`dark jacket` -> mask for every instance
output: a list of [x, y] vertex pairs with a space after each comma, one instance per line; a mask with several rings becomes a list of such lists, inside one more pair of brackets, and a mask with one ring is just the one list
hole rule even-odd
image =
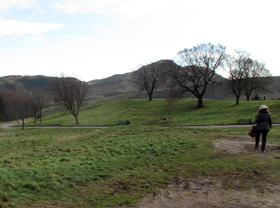
[[272, 126], [272, 121], [270, 113], [266, 111], [260, 111], [257, 115], [255, 119], [255, 123], [257, 123], [256, 129], [259, 130], [270, 130]]

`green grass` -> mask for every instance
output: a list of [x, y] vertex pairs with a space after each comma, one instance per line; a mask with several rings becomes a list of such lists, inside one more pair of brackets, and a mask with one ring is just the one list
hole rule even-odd
[[[0, 206], [15, 207], [44, 207], [48, 204], [54, 204], [58, 207], [76, 207], [80, 205], [84, 207], [103, 207], [129, 205], [134, 205], [144, 196], [166, 186], [179, 176], [189, 177], [209, 174], [218, 177], [222, 176], [230, 179], [230, 175], [232, 171], [240, 173], [242, 176], [240, 180], [244, 180], [248, 177], [253, 177], [254, 181], [269, 180], [268, 175], [274, 182], [280, 173], [279, 164], [276, 159], [267, 164], [267, 158], [262, 157], [238, 155], [227, 157], [224, 152], [214, 151], [211, 142], [214, 139], [247, 133], [242, 128], [232, 129], [188, 129], [171, 127], [149, 126], [134, 126], [126, 126], [112, 127], [108, 129], [24, 129], [3, 129], [0, 134], [0, 192], [2, 199]], [[268, 138], [279, 142], [280, 127], [275, 127]], [[229, 188], [234, 188], [230, 180], [225, 186]], [[244, 190], [253, 184], [244, 183]], [[258, 172], [259, 176], [252, 176], [252, 171]]]
[[[107, 125], [112, 127], [105, 129], [24, 129], [19, 128], [5, 129], [0, 130], [0, 207], [97, 207], [132, 206], [141, 200], [148, 193], [153, 193], [159, 188], [164, 188], [177, 177], [183, 176], [190, 179], [195, 176], [208, 175], [219, 178], [223, 178], [225, 188], [236, 189], [232, 176], [233, 171], [240, 179], [240, 189], [247, 190], [254, 186], [259, 188], [260, 192], [266, 192], [262, 180], [279, 183], [280, 166], [278, 157], [267, 154], [261, 156], [255, 155], [230, 155], [224, 151], [215, 150], [211, 142], [218, 139], [247, 136], [249, 128], [194, 129], [178, 128], [174, 125], [207, 125], [236, 124], [239, 118], [254, 118], [260, 105], [265, 104], [269, 105], [274, 123], [280, 123], [279, 109], [280, 105], [279, 101], [258, 101], [242, 102], [237, 107], [233, 101], [213, 100], [204, 100], [205, 108], [196, 109], [196, 100], [184, 99], [179, 102], [177, 107], [171, 114], [172, 119], [169, 123], [159, 118], [168, 116], [163, 107], [164, 99], [155, 99], [151, 102], [144, 100], [130, 100], [107, 103], [83, 108], [79, 116], [80, 124], [84, 126]], [[74, 117], [63, 112], [44, 117], [42, 125], [51, 125], [72, 126], [75, 122]], [[280, 144], [280, 127], [274, 126], [268, 136], [268, 143]], [[131, 120], [131, 126], [115, 126], [120, 121], [126, 121]], [[30, 122], [28, 125], [41, 125]]]
[[[93, 126], [95, 125], [100, 126], [105, 125], [109, 126], [114, 125], [121, 121], [130, 120], [132, 125], [215, 125], [236, 124], [240, 118], [250, 118], [254, 120], [259, 106], [265, 104], [269, 106], [272, 117], [274, 123], [280, 123], [280, 101], [241, 101], [239, 105], [235, 105], [235, 101], [219, 100], [204, 100], [205, 107], [200, 109], [196, 108], [198, 102], [194, 99], [184, 99], [180, 100], [175, 110], [171, 112], [171, 118], [169, 122], [159, 119], [168, 116], [163, 106], [165, 101], [164, 99], [155, 99], [150, 102], [146, 100], [136, 99], [138, 100], [129, 100], [112, 102], [94, 106], [89, 106], [83, 109], [82, 110], [79, 115], [79, 121], [81, 126]], [[75, 125], [75, 120], [73, 116], [65, 113], [66, 112], [63, 112], [43, 118], [43, 124], [28, 123], [27, 126], [38, 125], [50, 125], [71, 126]]]
[[[11, 131], [8, 130], [3, 132], [0, 139], [1, 143], [0, 184], [0, 192], [10, 197], [15, 204], [33, 201], [56, 200], [60, 201], [69, 200], [72, 189], [78, 186], [84, 186], [89, 183], [98, 183], [101, 187], [110, 179], [129, 174], [136, 174], [140, 177], [139, 173], [146, 173], [147, 169], [158, 169], [166, 167], [168, 171], [160, 174], [160, 178], [169, 177], [167, 173], [174, 172], [169, 166], [175, 166], [182, 163], [183, 155], [197, 147], [197, 142], [180, 134], [176, 138], [166, 133], [166, 129], [148, 128], [131, 129], [127, 128], [117, 129], [95, 130], [86, 129], [80, 130], [69, 129], [65, 130], [58, 129], [48, 130], [43, 129], [39, 130]], [[96, 206], [107, 206], [107, 199], [114, 191], [109, 188], [102, 191], [102, 195], [97, 194], [87, 202], [91, 206], [91, 200], [99, 200], [93, 203]], [[115, 205], [119, 201], [126, 192], [121, 189], [117, 201], [111, 199]], [[72, 199], [74, 204], [79, 203], [80, 197]], [[149, 183], [150, 177], [149, 180], [144, 180], [145, 183]], [[136, 189], [146, 189], [139, 187], [137, 185]], [[161, 134], [155, 137], [156, 132]], [[140, 198], [133, 195], [132, 198]], [[148, 173], [147, 177], [153, 173]], [[152, 184], [158, 182], [150, 182]]]

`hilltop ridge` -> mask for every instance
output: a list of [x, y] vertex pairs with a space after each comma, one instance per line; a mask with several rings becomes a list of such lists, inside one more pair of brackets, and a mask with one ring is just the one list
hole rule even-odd
[[[132, 79], [133, 72], [122, 74], [116, 74], [106, 78], [94, 80], [87, 82], [89, 86], [89, 93], [86, 104], [93, 104], [112, 101], [119, 100], [138, 98], [148, 98], [146, 92], [140, 92], [137, 88]], [[51, 82], [53, 78], [48, 76], [41, 75], [29, 76], [14, 75], [12, 76], [8, 76], [0, 77], [0, 90], [4, 90], [14, 88], [24, 88], [30, 91], [40, 88], [47, 92], [51, 92]], [[209, 85], [205, 98], [212, 99], [234, 99], [233, 94], [226, 87], [225, 83], [226, 79], [220, 76], [221, 85]], [[265, 94], [267, 99], [270, 100], [280, 99], [280, 76], [274, 76], [274, 82], [270, 86], [270, 92]], [[163, 87], [156, 89], [152, 98], [164, 98], [166, 89], [167, 88]], [[194, 96], [189, 93], [185, 96], [191, 98]], [[245, 97], [241, 97], [241, 100], [245, 100]], [[263, 93], [258, 93], [262, 97]]]

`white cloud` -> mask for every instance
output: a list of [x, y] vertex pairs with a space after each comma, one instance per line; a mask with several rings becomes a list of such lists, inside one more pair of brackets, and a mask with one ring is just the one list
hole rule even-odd
[[25, 43], [29, 43], [33, 41], [42, 41], [49, 40], [52, 38], [50, 37], [30, 37], [32, 38], [28, 38], [27, 40], [21, 42]]
[[4, 35], [20, 36], [26, 34], [28, 34], [36, 36], [40, 36], [44, 33], [48, 31], [60, 29], [64, 27], [65, 26], [61, 24], [51, 23], [39, 23], [22, 21], [12, 20], [6, 20], [4, 21], [0, 21], [0, 37]]
[[53, 5], [59, 10], [63, 10], [67, 13], [77, 13], [75, 12], [82, 13], [88, 13], [92, 12], [97, 13], [108, 13], [112, 12], [113, 8], [123, 1], [124, 0], [106, 0], [102, 1], [96, 0], [73, 0], [63, 3], [57, 3]]
[[31, 41], [40, 41], [47, 40], [51, 39], [51, 37], [33, 37], [28, 39]]
[[44, 10], [34, 10], [36, 11], [32, 12], [32, 15], [34, 15], [38, 13], [40, 14], [44, 14], [45, 13]]
[[31, 3], [35, 1], [33, 0], [1, 0], [0, 5], [0, 11], [6, 11], [12, 7], [17, 6], [20, 8], [28, 8], [30, 4]]
[[94, 39], [93, 37], [84, 37], [82, 38], [77, 38], [74, 40], [79, 41], [90, 41]]
[[109, 29], [106, 27], [105, 28], [99, 27], [95, 27], [93, 28], [94, 30], [105, 31]]
[[120, 14], [126, 17], [138, 17], [142, 16], [146, 13], [153, 13], [156, 15], [166, 13], [164, 14], [174, 11], [174, 5], [179, 6], [183, 3], [188, 2], [184, 0], [124, 0], [101, 0], [103, 1], [97, 0], [72, 0], [62, 3], [57, 3], [53, 5], [59, 10], [63, 10], [67, 13], [86, 13], [109, 14]]
[[69, 39], [75, 38], [77, 36], [73, 35], [64, 35], [64, 38]]

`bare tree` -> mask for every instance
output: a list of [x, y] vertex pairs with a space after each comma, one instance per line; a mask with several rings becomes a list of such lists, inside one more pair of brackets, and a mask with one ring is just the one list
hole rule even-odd
[[27, 93], [25, 94], [18, 93], [16, 97], [15, 103], [15, 107], [18, 117], [18, 118], [22, 120], [22, 126], [23, 130], [25, 126], [25, 119], [30, 117], [31, 115], [31, 108], [32, 98], [29, 93], [28, 95]]
[[273, 79], [271, 74], [268, 69], [265, 68], [265, 64], [257, 61], [250, 58], [250, 54], [245, 51], [235, 50], [236, 55], [228, 58], [227, 63], [229, 75], [229, 81], [231, 89], [236, 98], [236, 104], [240, 104], [239, 103], [240, 96], [244, 94], [246, 98], [248, 102], [253, 92], [269, 92], [268, 86], [273, 83]]
[[208, 84], [212, 83], [216, 83], [215, 77], [217, 69], [222, 66], [226, 56], [225, 52], [226, 48], [221, 45], [214, 45], [210, 43], [206, 44], [202, 44], [189, 49], [185, 49], [178, 52], [179, 59], [184, 67], [180, 67], [173, 65], [166, 65], [167, 70], [169, 74], [173, 80], [173, 85], [179, 87], [182, 93], [191, 92], [198, 100], [198, 108], [204, 107], [203, 102], [203, 96], [205, 95]]
[[241, 96], [244, 92], [244, 88], [245, 82], [246, 72], [251, 68], [253, 64], [253, 60], [249, 58], [249, 54], [247, 52], [243, 51], [237, 51], [236, 49], [237, 56], [235, 57], [230, 57], [227, 59], [227, 63], [229, 75], [229, 85], [233, 94], [235, 95], [236, 100], [236, 104], [237, 106], [239, 104], [239, 100]]
[[38, 117], [39, 115], [40, 120], [40, 124], [42, 121], [41, 122], [42, 113], [42, 109], [47, 106], [50, 101], [50, 98], [48, 94], [41, 89], [35, 89], [32, 93], [34, 99], [33, 108], [34, 115], [35, 119], [34, 122], [36, 123]]
[[166, 111], [168, 115], [168, 124], [170, 121], [170, 115], [173, 110], [177, 107], [178, 101], [178, 96], [176, 96], [176, 90], [172, 88], [169, 88], [169, 89], [166, 94], [166, 97], [163, 104], [163, 107]]
[[246, 96], [247, 101], [249, 101], [252, 94], [252, 92], [269, 92], [268, 86], [273, 83], [274, 79], [273, 81], [272, 75], [268, 69], [267, 70], [264, 63], [261, 63], [256, 60], [254, 60], [252, 65], [251, 66], [245, 73], [244, 92], [244, 93]]
[[13, 98], [16, 92], [15, 90], [9, 90], [7, 91], [2, 92], [3, 101], [4, 105], [4, 113], [3, 118], [4, 116], [3, 120], [7, 121], [16, 120], [17, 118], [17, 117], [16, 113], [12, 107], [12, 101], [15, 99]]
[[152, 101], [152, 98], [154, 90], [161, 84], [163, 83], [165, 75], [164, 68], [164, 61], [159, 61], [141, 67], [136, 71], [133, 74], [133, 78], [134, 82], [140, 91], [146, 91], [149, 97], [149, 101]]
[[15, 119], [18, 121], [19, 118], [22, 122], [22, 127], [24, 130], [25, 124], [25, 119], [30, 117], [31, 116], [32, 98], [30, 94], [25, 90], [10, 90], [6, 92], [5, 93], [5, 101], [4, 99], [5, 107], [5, 113], [9, 120], [14, 119]]
[[56, 100], [72, 115], [73, 115], [76, 121], [76, 124], [79, 124], [78, 117], [80, 109], [85, 100], [88, 90], [87, 84], [86, 83], [81, 81], [74, 78], [66, 77], [63, 76], [59, 78], [54, 78], [52, 82], [52, 87], [54, 94]]

